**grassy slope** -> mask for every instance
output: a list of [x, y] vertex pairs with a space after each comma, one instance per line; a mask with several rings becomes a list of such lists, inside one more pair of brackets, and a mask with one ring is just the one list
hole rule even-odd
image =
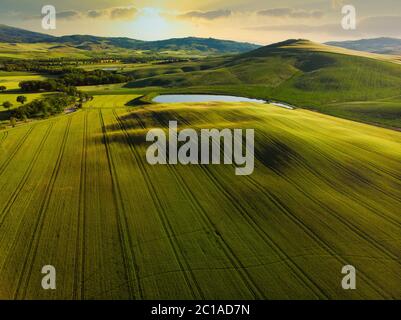
[[[365, 116], [356, 112], [344, 113], [342, 109], [337, 109], [337, 104], [360, 101], [367, 102], [376, 102], [376, 107], [381, 100], [391, 97], [401, 97], [401, 66], [398, 61], [393, 57], [362, 53], [316, 44], [306, 41], [289, 41], [282, 43], [262, 48], [239, 56], [206, 60], [190, 64], [176, 64], [158, 69], [154, 67], [131, 73], [137, 79], [126, 86], [130, 88], [138, 88], [151, 86], [169, 88], [176, 92], [204, 92], [233, 93], [260, 98], [282, 100], [295, 105], [338, 116], [343, 116], [357, 120], [365, 120]], [[393, 113], [387, 113], [383, 115], [374, 108], [364, 105], [370, 115], [370, 121], [382, 124], [389, 124], [389, 117], [393, 125], [401, 127], [401, 118], [393, 117]], [[401, 98], [394, 101], [392, 109], [401, 112]]]
[[[401, 133], [299, 110], [291, 111], [265, 105], [224, 104], [155, 106], [130, 110], [122, 107], [109, 108], [104, 97], [95, 97], [96, 105], [76, 113], [0, 132], [0, 263], [0, 298], [149, 298], [367, 298], [401, 298], [400, 252], [401, 154]], [[198, 128], [256, 128], [256, 172], [250, 177], [236, 177], [232, 166], [149, 166], [145, 159], [147, 127], [164, 127], [170, 119], [177, 119], [181, 129], [187, 126]], [[59, 276], [56, 291], [40, 290], [41, 267], [47, 264], [55, 265]], [[350, 263], [358, 269], [358, 291], [341, 290], [341, 267]], [[117, 107], [132, 97], [113, 97]]]
[[43, 75], [29, 74], [13, 75], [13, 73], [4, 73], [1, 75], [0, 73], [0, 86], [6, 86], [8, 91], [9, 90], [14, 90], [19, 89], [19, 84], [21, 81], [25, 81], [42, 80], [48, 79], [48, 77]]

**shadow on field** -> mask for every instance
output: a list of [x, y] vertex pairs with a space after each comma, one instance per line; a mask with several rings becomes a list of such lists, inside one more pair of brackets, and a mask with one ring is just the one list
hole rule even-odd
[[297, 152], [284, 143], [274, 138], [263, 141], [256, 139], [255, 146], [255, 155], [256, 159], [264, 165], [264, 166], [276, 171], [281, 172], [286, 168], [291, 167], [295, 159], [300, 159], [301, 157]]
[[[146, 135], [151, 128], [164, 128], [168, 139], [168, 131], [169, 121], [176, 120], [179, 125], [179, 131], [189, 127], [198, 130], [203, 127], [210, 128], [210, 124], [203, 119], [199, 119], [199, 113], [190, 115], [184, 117], [175, 113], [161, 110], [155, 111], [154, 110], [136, 110], [119, 117], [120, 122], [105, 127], [109, 135], [108, 140], [113, 143], [130, 145], [143, 150], [152, 144], [146, 141]], [[302, 159], [301, 155], [286, 144], [275, 137], [266, 137], [266, 131], [262, 135], [259, 130], [255, 130], [255, 157], [259, 163], [266, 167], [278, 172], [282, 172], [287, 168], [292, 166], [297, 159]], [[223, 120], [231, 121], [235, 117], [232, 113], [228, 118]], [[97, 139], [102, 139], [102, 143], [104, 143], [102, 136]], [[234, 129], [236, 123], [232, 122]], [[124, 131], [122, 131], [120, 126], [123, 126]], [[185, 144], [181, 142], [178, 146]], [[200, 143], [198, 152], [200, 153]], [[256, 167], [259, 164], [255, 163]]]
[[4, 111], [0, 111], [0, 121], [9, 120], [10, 118], [11, 112], [7, 110], [2, 110]]

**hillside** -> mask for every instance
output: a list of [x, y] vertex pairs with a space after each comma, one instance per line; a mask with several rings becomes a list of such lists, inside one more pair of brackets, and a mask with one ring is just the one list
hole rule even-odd
[[[401, 244], [399, 240], [401, 220], [399, 213], [401, 194], [401, 133], [330, 117], [303, 110], [289, 110], [266, 105], [212, 103], [208, 104], [166, 105], [127, 109], [125, 105], [133, 96], [99, 96], [80, 112], [31, 124], [0, 132], [0, 236], [0, 288], [1, 299], [244, 299], [396, 299], [401, 297], [400, 272]], [[255, 172], [252, 176], [235, 177], [233, 165], [196, 166], [190, 165], [153, 166], [146, 162], [146, 133], [151, 128], [166, 128], [169, 119], [177, 119], [181, 128], [255, 128]], [[56, 266], [60, 279], [56, 290], [43, 290], [39, 284], [44, 276], [39, 272], [47, 260]], [[341, 290], [341, 271], [347, 263], [358, 269], [358, 290]]]
[[401, 111], [401, 103], [395, 108], [391, 114], [386, 113], [382, 114], [378, 108], [366, 110], [369, 106], [365, 104], [347, 111], [338, 112], [335, 104], [341, 103], [374, 101], [391, 98], [397, 100], [391, 102], [398, 103], [397, 97], [401, 97], [401, 65], [388, 60], [385, 56], [365, 54], [360, 55], [356, 52], [317, 44], [306, 40], [289, 40], [283, 42], [260, 48], [254, 51], [232, 57], [208, 59], [200, 62], [171, 65], [167, 67], [142, 69], [131, 73], [136, 80], [126, 86], [132, 88], [140, 88], [152, 86], [168, 88], [177, 91], [182, 87], [182, 91], [230, 93], [240, 94], [258, 98], [282, 100], [298, 106], [320, 111], [330, 114], [344, 116], [348, 118], [391, 125], [395, 124], [393, 120], [401, 127], [401, 121], [398, 115]]
[[241, 53], [253, 50], [260, 46], [246, 43], [208, 38], [197, 38], [193, 37], [172, 39], [157, 41], [144, 41], [132, 39], [124, 37], [100, 37], [88, 35], [73, 35], [57, 37], [2, 25], [0, 25], [0, 43], [27, 44], [39, 44], [43, 43], [46, 48], [50, 42], [51, 47], [64, 46], [82, 50], [93, 51], [116, 49], [141, 50], [145, 50], [158, 52], [165, 51], [183, 51], [197, 53], [218, 54], [237, 53]]
[[370, 52], [374, 53], [387, 54], [401, 55], [401, 39], [381, 37], [382, 38], [364, 39], [352, 41], [327, 42], [328, 45], [340, 47], [355, 50]]
[[0, 42], [7, 43], [27, 43], [50, 42], [56, 40], [53, 36], [35, 32], [30, 31], [18, 28], [16, 28], [0, 24]]

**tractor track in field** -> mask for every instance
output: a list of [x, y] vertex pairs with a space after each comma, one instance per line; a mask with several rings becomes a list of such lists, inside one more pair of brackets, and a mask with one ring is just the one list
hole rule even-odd
[[[138, 287], [139, 299], [143, 299], [143, 290], [139, 280], [139, 267], [136, 262], [135, 255], [132, 250], [133, 246], [129, 231], [128, 222], [125, 213], [125, 208], [123, 198], [122, 198], [120, 186], [116, 178], [116, 169], [110, 148], [110, 143], [104, 121], [102, 110], [100, 109], [98, 112], [101, 124], [103, 137], [109, 168], [109, 172], [112, 182], [113, 196], [117, 211], [116, 212], [116, 216], [121, 247], [121, 251], [123, 260], [126, 278], [124, 284], [128, 285], [129, 294], [132, 298], [136, 298], [135, 290], [132, 286], [132, 282], [135, 281], [135, 283]], [[131, 260], [134, 264], [134, 280], [131, 276], [131, 270], [129, 262]], [[128, 240], [129, 247], [126, 246]]]
[[0, 140], [0, 147], [7, 138], [9, 133], [7, 132], [9, 131], [5, 131], [1, 139]]
[[21, 179], [16, 188], [11, 195], [7, 201], [1, 212], [0, 223], [0, 228], [3, 224], [5, 219], [9, 213], [12, 207], [22, 190], [31, 173], [33, 168], [36, 163], [37, 158], [38, 158], [53, 127], [54, 123], [52, 122], [48, 127], [31, 160]]
[[[314, 196], [307, 194], [299, 185], [282, 174], [273, 168], [268, 168], [289, 184], [293, 186], [302, 194], [311, 201], [323, 208], [340, 222], [351, 230], [361, 238], [381, 252], [383, 252], [389, 259], [401, 265], [399, 258], [386, 248], [375, 240], [353, 223], [347, 220]], [[310, 229], [298, 218], [292, 214], [290, 209], [286, 206], [275, 196], [269, 193], [271, 195], [266, 194], [265, 189], [256, 181], [251, 177], [248, 176], [248, 180], [258, 189], [262, 191], [269, 198], [273, 197], [276, 207], [286, 213], [288, 217], [291, 215], [303, 225], [304, 231]], [[322, 177], [309, 165], [300, 162], [296, 159], [292, 158], [299, 166], [303, 167], [310, 172], [316, 177], [322, 179], [327, 182], [330, 187], [337, 191], [339, 190], [323, 177]], [[309, 231], [322, 241], [329, 249], [334, 251], [329, 244], [324, 242], [313, 230]], [[375, 291], [381, 287], [376, 285]], [[267, 139], [270, 140], [268, 136], [263, 136]], [[365, 278], [369, 278], [369, 276], [365, 274]], [[382, 217], [385, 221], [391, 222], [386, 219]], [[343, 263], [346, 262], [342, 260], [339, 262]], [[339, 191], [341, 194], [345, 195], [343, 192]], [[363, 205], [361, 205], [367, 209], [370, 209]], [[339, 169], [345, 169], [340, 166]], [[313, 149], [317, 152], [319, 151]]]
[[[246, 208], [240, 203], [230, 194], [216, 177], [211, 173], [209, 168], [204, 165], [200, 165], [206, 175], [209, 179], [215, 186], [233, 205], [238, 211], [242, 213], [245, 220], [248, 224], [270, 248], [272, 248], [277, 255], [283, 260], [290, 262], [287, 264], [294, 273], [295, 276], [303, 283], [318, 297], [323, 297], [327, 299], [328, 297], [324, 292], [322, 288], [302, 270], [294, 260], [282, 249], [280, 247], [257, 223], [253, 217], [248, 213]], [[181, 120], [189, 126], [188, 122], [181, 118]]]
[[27, 131], [20, 139], [13, 150], [6, 159], [0, 166], [0, 175], [2, 175], [7, 167], [19, 150], [24, 143], [27, 139], [31, 132], [33, 131], [34, 127], [35, 126], [31, 126]]
[[[360, 146], [351, 143], [347, 141], [341, 141], [341, 143], [350, 147], [358, 149], [369, 154], [372, 154], [376, 156], [379, 156], [394, 163], [397, 163], [398, 166], [399, 164], [397, 161], [392, 158], [385, 155], [379, 153], [379, 152]], [[399, 182], [401, 179], [401, 175], [399, 172], [398, 175], [385, 168], [381, 167], [380, 170], [391, 177]], [[373, 164], [369, 161], [369, 166], [374, 166], [374, 164]], [[331, 147], [327, 145], [326, 143], [326, 146]], [[340, 152], [343, 153], [344, 155], [344, 152]], [[345, 154], [348, 156], [350, 155]], [[397, 200], [400, 201], [400, 200], [401, 199]]]
[[379, 243], [367, 233], [365, 232], [352, 222], [347, 220], [324, 203], [315, 197], [307, 193], [297, 184], [280, 174], [280, 178], [284, 179], [288, 183], [295, 187], [298, 191], [311, 201], [317, 204], [328, 212], [340, 222], [351, 230], [356, 234], [378, 250], [386, 254], [388, 258], [396, 262], [401, 265], [400, 258]]
[[[230, 246], [225, 240], [220, 232], [196, 197], [191, 193], [190, 188], [187, 183], [178, 172], [175, 166], [167, 165], [173, 174], [178, 184], [182, 186], [185, 196], [189, 201], [191, 205], [199, 215], [204, 226], [208, 229], [212, 231], [221, 248], [223, 253], [227, 259], [233, 267], [232, 269], [236, 271], [244, 284], [253, 295], [257, 299], [267, 299], [264, 295], [253, 280], [247, 269], [240, 260], [237, 256], [234, 251]], [[161, 122], [156, 112], [152, 112], [153, 118], [157, 119], [161, 124]]]
[[[143, 164], [139, 155], [127, 131], [125, 126], [114, 109], [113, 108], [113, 113], [121, 129], [130, 148], [132, 154], [136, 160], [140, 169], [144, 176], [144, 179], [152, 199], [156, 207], [158, 215], [165, 233], [167, 236], [168, 240], [185, 281], [188, 288], [191, 292], [194, 299], [198, 298], [203, 299], [205, 298], [197, 281], [192, 269], [190, 267], [179, 245], [176, 241], [173, 241], [174, 237], [174, 232], [161, 201], [157, 194], [157, 190], [154, 185], [147, 169]], [[146, 127], [140, 118], [134, 113], [135, 118], [140, 126], [145, 130]], [[191, 279], [194, 284], [195, 288], [191, 285]], [[188, 277], [187, 272], [190, 274], [191, 278]]]
[[269, 234], [258, 225], [254, 218], [250, 215], [245, 207], [226, 190], [224, 185], [215, 177], [205, 165], [201, 165], [209, 179], [221, 192], [239, 212], [241, 212], [244, 219], [248, 224], [263, 241], [283, 260], [288, 261], [288, 264], [287, 264], [297, 278], [309, 288], [316, 296], [322, 298], [327, 299], [329, 298], [325, 293], [323, 289], [310, 277], [306, 274], [302, 268], [276, 243]]
[[[295, 182], [290, 180], [279, 172], [273, 168], [269, 168], [288, 183], [293, 186], [306, 197], [313, 202], [324, 208], [328, 212], [338, 220], [348, 227], [351, 230], [369, 243], [373, 246], [380, 251], [384, 252], [389, 258], [394, 260], [401, 265], [400, 258], [390, 251], [385, 247], [376, 241], [367, 233], [362, 230], [356, 225], [352, 222], [347, 220], [314, 196], [308, 194]], [[323, 179], [329, 186], [344, 196], [348, 196], [342, 190], [337, 188], [327, 179], [323, 177], [314, 171], [313, 167], [306, 164], [300, 162], [296, 159], [292, 158], [293, 161], [296, 161], [299, 166], [303, 167], [310, 172], [317, 178]], [[375, 212], [375, 214], [394, 226], [401, 227], [400, 223], [394, 219], [380, 212]], [[347, 170], [343, 166], [339, 165], [335, 167], [341, 170]], [[334, 165], [335, 163], [323, 155], [324, 158]], [[362, 203], [360, 205], [366, 209], [371, 209]], [[317, 152], [319, 150], [312, 149]], [[268, 136], [264, 138], [269, 139]]]
[[[264, 188], [260, 183], [250, 176], [247, 176], [248, 181], [258, 190], [263, 194], [282, 212], [294, 223], [300, 228], [320, 247], [327, 252], [329, 256], [336, 258], [342, 265], [350, 264], [340, 256], [331, 246], [328, 242], [324, 240], [318, 235], [299, 218], [294, 214], [292, 213], [290, 208], [289, 208], [277, 197]], [[383, 295], [384, 291], [380, 293], [381, 289], [376, 283], [375, 286], [370, 286], [374, 291], [383, 297], [387, 295]], [[365, 278], [367, 284], [373, 283], [372, 279], [366, 274], [362, 273], [362, 278]]]
[[[340, 163], [334, 161], [320, 151], [312, 145], [309, 145], [309, 148], [322, 157], [329, 163], [340, 171], [345, 172], [351, 176], [369, 186], [378, 192], [384, 195], [401, 204], [401, 199], [391, 194], [385, 193], [383, 190], [372, 184], [367, 180], [357, 175], [348, 168]], [[346, 197], [349, 197], [349, 193], [347, 193], [340, 188], [336, 185], [331, 180], [320, 174], [316, 170], [313, 166], [308, 165], [306, 161], [300, 161], [295, 156], [289, 155], [292, 161], [295, 161], [299, 166], [304, 168], [318, 179], [323, 181], [330, 187], [337, 192], [341, 194]], [[398, 227], [401, 227], [401, 223], [394, 218], [376, 210], [375, 214], [391, 224]], [[365, 205], [363, 201], [359, 201], [359, 205], [363, 207], [368, 210], [370, 210], [369, 206]], [[269, 168], [277, 174], [281, 176], [281, 173], [273, 168]], [[269, 137], [263, 134], [266, 140], [272, 141]], [[387, 173], [391, 176], [396, 179], [397, 178], [389, 173]], [[326, 144], [327, 147], [331, 147], [330, 146]]]
[[[392, 158], [377, 151], [373, 150], [370, 149], [360, 145], [353, 144], [350, 142], [346, 140], [341, 140], [343, 141], [337, 141], [340, 143], [353, 148], [356, 148], [365, 152], [379, 156], [396, 163], [398, 164], [398, 162]], [[379, 169], [381, 170], [390, 176], [399, 181], [401, 179], [401, 175], [396, 175], [388, 170], [381, 168]], [[330, 136], [323, 131], [318, 131], [314, 130], [314, 132], [320, 136], [325, 136], [323, 137], [331, 138]], [[332, 147], [326, 143], [324, 144], [328, 147]], [[344, 154], [345, 153], [340, 151], [340, 152]], [[347, 154], [344, 155], [348, 156]], [[340, 150], [335, 150], [338, 151]]]
[[[348, 198], [350, 194], [342, 190], [342, 188], [333, 183], [333, 181], [320, 174], [312, 165], [308, 165], [306, 161], [301, 161], [292, 155], [288, 155], [291, 160], [295, 162], [298, 166], [303, 168], [319, 180], [323, 181], [328, 186], [340, 194]], [[325, 159], [332, 165], [340, 171], [345, 172], [362, 182], [370, 186], [377, 191], [388, 197], [400, 203], [400, 199], [396, 198], [392, 195], [386, 193], [382, 190], [373, 185], [368, 181], [359, 179], [361, 178], [356, 175], [347, 168], [341, 164], [337, 163], [322, 153], [311, 145], [310, 144], [309, 148], [321, 156]], [[401, 227], [401, 223], [395, 219], [379, 211], [375, 211], [375, 214], [380, 217], [384, 220], [397, 227]], [[363, 201], [359, 201], [359, 205], [368, 210], [372, 209], [363, 203]], [[282, 174], [278, 171], [273, 168], [269, 167], [269, 169], [276, 173], [277, 175], [282, 176]], [[265, 139], [271, 141], [270, 137], [263, 135]], [[294, 184], [293, 181], [289, 183]]]
[[[292, 258], [282, 249], [280, 247], [257, 223], [253, 217], [248, 213], [246, 208], [233, 197], [225, 188], [221, 183], [210, 171], [208, 167], [204, 165], [200, 165], [206, 175], [209, 179], [214, 185], [224, 196], [238, 211], [242, 213], [242, 216], [247, 223], [264, 242], [268, 247], [272, 248], [275, 253], [283, 260], [288, 261], [287, 265], [293, 272], [296, 277], [310, 289], [310, 291], [318, 297], [322, 297], [328, 300], [328, 297], [316, 282], [304, 272]], [[180, 120], [188, 125], [188, 122], [184, 119]]]
[[[38, 249], [45, 217], [53, 192], [55, 183], [59, 173], [60, 167], [65, 150], [72, 121], [72, 117], [69, 117], [64, 133], [61, 144], [55, 164], [48, 184], [47, 184], [43, 199], [39, 208], [37, 219], [33, 229], [32, 236], [28, 244], [27, 256], [24, 260], [22, 269], [14, 295], [14, 299], [18, 299], [19, 295], [22, 299], [25, 297], [32, 271], [34, 262]], [[25, 278], [24, 282], [24, 275], [26, 274]]]
[[[322, 153], [318, 150], [312, 146], [310, 146], [311, 148], [324, 158], [335, 167], [346, 172], [348, 174], [354, 178], [360, 181], [366, 185], [372, 188], [377, 192], [382, 194], [390, 198], [394, 201], [395, 201], [401, 205], [401, 199], [397, 196], [385, 192], [380, 188], [373, 184], [368, 180], [361, 176], [356, 174], [351, 170], [342, 164], [333, 160], [326, 155]], [[400, 180], [400, 177], [395, 176], [391, 173], [384, 170], [381, 171], [384, 172], [394, 179], [398, 181]], [[394, 223], [401, 227], [401, 223], [399, 221], [395, 221], [393, 218], [387, 217], [388, 219], [392, 219]], [[342, 152], [343, 151], [336, 150], [337, 152], [341, 152], [344, 156], [349, 157], [346, 153]], [[325, 144], [327, 148], [332, 148], [332, 147], [326, 144]], [[345, 194], [340, 188], [340, 192], [345, 195]]]
[[87, 192], [86, 191], [87, 156], [88, 123], [88, 111], [85, 111], [84, 117], [83, 138], [81, 160], [80, 186], [79, 189], [79, 205], [78, 209], [76, 249], [74, 286], [73, 287], [73, 300], [84, 299], [85, 295], [85, 281], [84, 277], [85, 273], [85, 260], [86, 238], [86, 220], [85, 213]]

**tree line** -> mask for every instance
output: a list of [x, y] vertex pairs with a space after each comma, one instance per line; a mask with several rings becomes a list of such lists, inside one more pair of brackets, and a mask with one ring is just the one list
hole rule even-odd
[[64, 74], [61, 78], [44, 80], [35, 80], [23, 81], [18, 84], [22, 92], [34, 92], [47, 91], [45, 92], [54, 91], [65, 92], [73, 95], [76, 90], [75, 86], [97, 85], [106, 84], [122, 83], [130, 81], [132, 78], [126, 75], [99, 70], [91, 71], [85, 71], [74, 69], [69, 72]]

